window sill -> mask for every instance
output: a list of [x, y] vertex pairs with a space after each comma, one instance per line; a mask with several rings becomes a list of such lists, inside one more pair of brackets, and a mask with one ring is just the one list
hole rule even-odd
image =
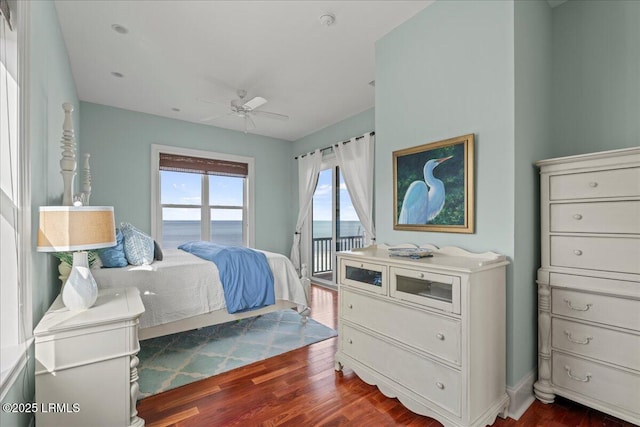
[[18, 376], [27, 363], [28, 355], [28, 350], [34, 341], [32, 337], [25, 342], [14, 346], [0, 349], [0, 400], [4, 399], [5, 395], [15, 382]]

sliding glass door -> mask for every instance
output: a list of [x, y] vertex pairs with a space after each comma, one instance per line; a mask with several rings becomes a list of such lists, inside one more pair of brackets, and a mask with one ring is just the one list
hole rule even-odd
[[312, 206], [311, 273], [314, 282], [327, 285], [336, 285], [336, 253], [363, 246], [363, 239], [364, 231], [353, 206], [341, 173], [337, 166], [332, 166], [320, 172], [317, 186], [314, 194]]

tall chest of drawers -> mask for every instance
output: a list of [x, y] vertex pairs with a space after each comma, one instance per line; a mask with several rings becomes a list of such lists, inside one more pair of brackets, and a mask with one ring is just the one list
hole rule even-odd
[[504, 416], [510, 399], [506, 394], [505, 333], [505, 270], [508, 263], [503, 256], [492, 253], [474, 254], [455, 248], [435, 249], [433, 257], [416, 260], [402, 257], [391, 257], [387, 247], [379, 246], [339, 254], [339, 340], [335, 369], [351, 368], [365, 382], [376, 385], [387, 397], [397, 397], [401, 403], [414, 412], [434, 418], [447, 426], [484, 426], [493, 422], [498, 414]]
[[547, 404], [553, 402], [557, 394], [633, 423], [640, 424], [640, 147], [539, 161], [541, 179], [541, 267], [538, 271], [538, 327], [539, 335], [538, 380], [534, 386], [536, 397]]

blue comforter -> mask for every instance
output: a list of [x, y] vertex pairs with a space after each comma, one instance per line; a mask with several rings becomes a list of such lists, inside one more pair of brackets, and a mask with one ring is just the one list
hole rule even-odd
[[192, 241], [182, 244], [178, 248], [204, 259], [214, 262], [218, 268], [224, 292], [228, 312], [233, 313], [250, 310], [268, 305], [275, 304], [274, 283], [273, 274], [263, 253], [242, 247], [225, 246], [203, 241]]

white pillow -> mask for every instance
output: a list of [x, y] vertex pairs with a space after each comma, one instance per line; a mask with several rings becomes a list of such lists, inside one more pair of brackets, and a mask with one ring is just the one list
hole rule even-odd
[[151, 237], [128, 223], [121, 223], [120, 229], [124, 237], [124, 250], [126, 258], [129, 264], [134, 265], [152, 264], [154, 255], [154, 242]]

